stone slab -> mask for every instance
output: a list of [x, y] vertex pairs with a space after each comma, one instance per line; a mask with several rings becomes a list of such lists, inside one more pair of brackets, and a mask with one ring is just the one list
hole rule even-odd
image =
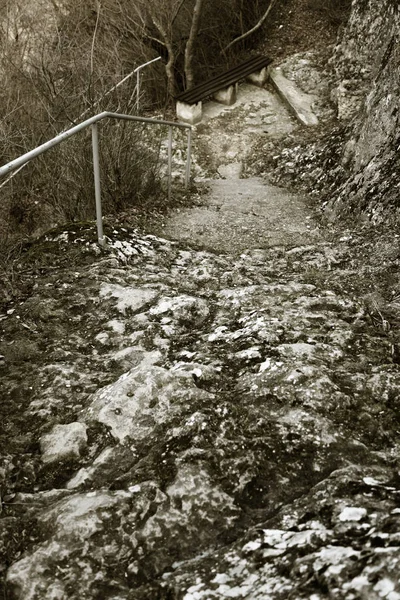
[[312, 110], [313, 96], [307, 94], [301, 90], [291, 81], [284, 76], [280, 68], [272, 68], [270, 71], [270, 79], [278, 93], [298, 120], [305, 126], [315, 126], [319, 124], [318, 118]]

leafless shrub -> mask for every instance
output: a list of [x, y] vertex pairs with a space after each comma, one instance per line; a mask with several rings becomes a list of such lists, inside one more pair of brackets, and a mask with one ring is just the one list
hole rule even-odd
[[[85, 118], [104, 110], [134, 114], [136, 109], [135, 78], [130, 78], [124, 86], [107, 93], [126, 73], [126, 65], [119, 46], [110, 37], [110, 32], [99, 32], [96, 23], [96, 15], [84, 4], [72, 0], [69, 4], [70, 12], [61, 14], [58, 28], [49, 45], [48, 37], [41, 39], [36, 30], [35, 51], [26, 56], [24, 50], [16, 39], [4, 35], [0, 43], [0, 70], [3, 75], [3, 83], [0, 93], [0, 110], [3, 116], [0, 126], [0, 159], [3, 164], [28, 151]], [[92, 156], [90, 129], [79, 134], [35, 159], [5, 185], [0, 180], [2, 201], [0, 206], [1, 234], [5, 239], [10, 232], [17, 235], [38, 233], [60, 222], [92, 218], [94, 213]], [[146, 194], [161, 189], [157, 184], [159, 158], [151, 148], [160, 146], [156, 132], [138, 133], [137, 125], [113, 122], [100, 124], [101, 136], [102, 180], [106, 211], [114, 211], [142, 201]], [[144, 110], [147, 95], [141, 97], [141, 106]]]
[[350, 13], [351, 4], [351, 0], [308, 0], [308, 5], [309, 9], [321, 14], [325, 20], [336, 26], [340, 25], [346, 21]]

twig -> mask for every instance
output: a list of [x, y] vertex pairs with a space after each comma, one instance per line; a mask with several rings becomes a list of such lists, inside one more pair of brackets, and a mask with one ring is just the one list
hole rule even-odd
[[90, 63], [91, 67], [91, 76], [93, 76], [94, 64], [94, 49], [96, 36], [100, 17], [101, 3], [97, 1], [97, 14], [95, 27], [92, 40], [91, 51]]

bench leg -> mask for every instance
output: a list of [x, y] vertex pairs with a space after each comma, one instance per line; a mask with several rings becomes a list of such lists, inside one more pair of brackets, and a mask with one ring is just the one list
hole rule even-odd
[[266, 66], [259, 71], [253, 73], [248, 76], [247, 78], [249, 82], [260, 87], [262, 87], [267, 82], [269, 75], [269, 70]]
[[213, 95], [213, 98], [218, 102], [229, 106], [235, 104], [237, 97], [237, 90], [238, 84], [235, 84], [220, 90]]
[[192, 125], [201, 122], [202, 118], [202, 102], [200, 101], [195, 104], [188, 104], [183, 102], [177, 101], [176, 106], [176, 112], [178, 120], [186, 122]]

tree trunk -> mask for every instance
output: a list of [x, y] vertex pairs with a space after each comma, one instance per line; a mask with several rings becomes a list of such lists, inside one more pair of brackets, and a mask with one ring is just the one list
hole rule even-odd
[[168, 55], [168, 60], [165, 68], [167, 77], [167, 88], [168, 94], [172, 99], [176, 94], [176, 83], [174, 70], [175, 56], [171, 45], [169, 44], [167, 45]]
[[199, 30], [202, 10], [203, 4], [203, 0], [196, 0], [195, 6], [193, 12], [191, 27], [185, 50], [185, 61], [184, 68], [186, 83], [186, 89], [192, 88], [194, 84], [194, 74], [193, 70], [194, 54], [194, 47], [196, 38]]
[[176, 83], [174, 70], [175, 58], [175, 53], [173, 47], [172, 41], [168, 35], [167, 32], [160, 22], [156, 18], [152, 17], [153, 24], [156, 26], [162, 37], [163, 43], [167, 50], [168, 54], [168, 59], [165, 67], [166, 71], [167, 81], [167, 89], [169, 97], [174, 97], [176, 94]]

